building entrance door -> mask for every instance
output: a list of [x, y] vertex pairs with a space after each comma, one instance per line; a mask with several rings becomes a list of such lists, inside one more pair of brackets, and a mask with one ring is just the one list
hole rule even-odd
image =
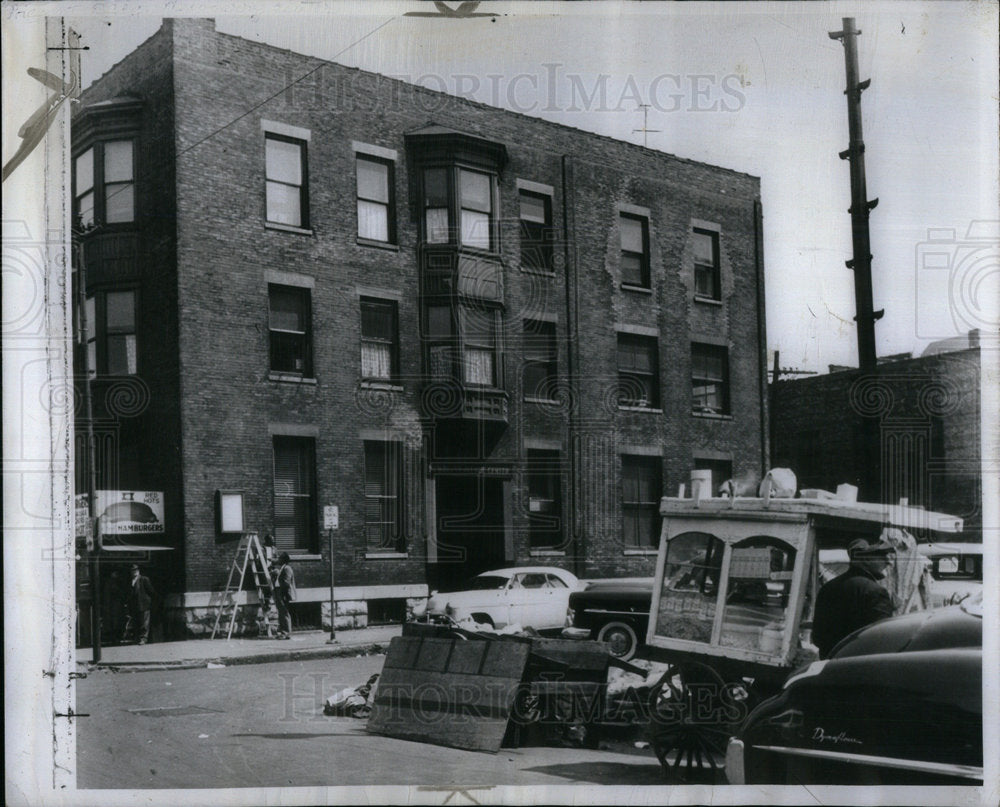
[[441, 475], [436, 478], [437, 561], [430, 570], [432, 588], [444, 588], [457, 585], [478, 573], [503, 566], [505, 562], [503, 488], [502, 479], [470, 475]]

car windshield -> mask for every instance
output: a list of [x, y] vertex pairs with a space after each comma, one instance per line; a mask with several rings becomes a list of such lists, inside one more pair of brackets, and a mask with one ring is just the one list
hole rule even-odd
[[492, 575], [481, 575], [468, 580], [463, 590], [486, 590], [503, 589], [508, 582], [508, 578], [502, 576]]

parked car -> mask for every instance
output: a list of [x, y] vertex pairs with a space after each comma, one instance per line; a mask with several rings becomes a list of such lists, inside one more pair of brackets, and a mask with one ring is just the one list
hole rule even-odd
[[613, 655], [623, 660], [631, 659], [644, 644], [648, 623], [652, 596], [653, 582], [649, 580], [620, 580], [593, 582], [584, 590], [572, 593], [569, 598], [569, 611], [566, 621], [570, 624], [562, 631], [565, 638], [590, 638], [607, 643]]
[[983, 574], [983, 545], [976, 543], [961, 543], [935, 542], [918, 545], [918, 551], [931, 562], [931, 576], [933, 580], [930, 593], [932, 606], [953, 605], [982, 590]]
[[982, 697], [982, 592], [957, 606], [916, 612], [874, 623], [846, 637], [833, 650], [830, 659], [815, 662], [789, 676], [781, 692], [752, 711], [728, 746], [725, 769], [730, 784], [983, 784]]
[[414, 612], [417, 617], [447, 617], [459, 621], [470, 619], [499, 629], [514, 624], [539, 630], [561, 629], [565, 624], [569, 598], [572, 592], [583, 586], [573, 574], [556, 567], [519, 567], [484, 572], [470, 579], [457, 590], [445, 592], [436, 591], [431, 594], [424, 609]]

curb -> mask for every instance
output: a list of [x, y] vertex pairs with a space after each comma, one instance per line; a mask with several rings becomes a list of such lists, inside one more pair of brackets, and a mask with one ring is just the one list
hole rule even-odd
[[210, 664], [222, 667], [267, 663], [278, 663], [292, 661], [383, 654], [387, 651], [388, 643], [375, 643], [309, 648], [298, 650], [293, 649], [242, 656], [193, 659], [170, 661], [128, 662], [123, 663], [113, 662], [78, 662], [78, 666], [83, 666], [89, 671], [136, 672], [193, 669], [207, 668]]

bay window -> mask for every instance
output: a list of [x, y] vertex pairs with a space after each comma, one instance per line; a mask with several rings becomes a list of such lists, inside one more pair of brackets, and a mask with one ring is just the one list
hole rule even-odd
[[499, 311], [463, 308], [462, 313], [463, 369], [463, 380], [466, 384], [493, 387], [497, 386], [496, 348]]
[[423, 173], [423, 211], [424, 241], [428, 244], [447, 244], [451, 243], [486, 251], [496, 251], [495, 192], [495, 177], [489, 173], [451, 166], [426, 168]]
[[131, 139], [101, 141], [96, 143], [75, 158], [73, 174], [74, 190], [74, 214], [83, 228], [99, 224], [123, 224], [135, 221], [135, 182], [134, 143]]
[[87, 332], [86, 336], [91, 378], [97, 375], [137, 375], [137, 337], [136, 292], [131, 290], [101, 292], [89, 297], [86, 302]]

